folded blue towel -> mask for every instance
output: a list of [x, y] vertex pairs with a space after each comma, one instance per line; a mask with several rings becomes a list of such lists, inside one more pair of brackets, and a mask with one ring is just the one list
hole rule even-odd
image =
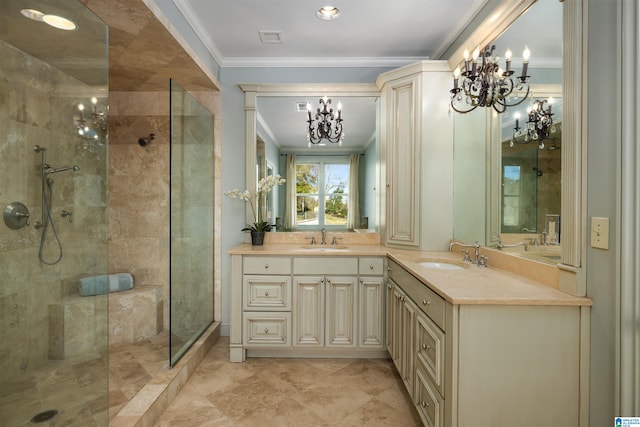
[[90, 296], [131, 289], [133, 286], [133, 276], [129, 273], [119, 273], [115, 274], [92, 276], [80, 279], [78, 287], [81, 296]]

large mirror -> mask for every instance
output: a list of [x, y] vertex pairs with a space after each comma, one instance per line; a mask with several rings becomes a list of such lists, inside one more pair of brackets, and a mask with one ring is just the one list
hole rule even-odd
[[[247, 166], [250, 159], [255, 159], [246, 181], [256, 183], [268, 175], [279, 175], [288, 181], [284, 185], [278, 186], [258, 201], [261, 216], [276, 226], [276, 231], [304, 231], [321, 229], [365, 232], [378, 230], [379, 176], [379, 147], [378, 140], [379, 94], [374, 85], [304, 85], [240, 85], [246, 95], [247, 107]], [[308, 118], [307, 104], [311, 104], [313, 120], [321, 101], [326, 96], [336, 115], [339, 103], [345, 137], [339, 144], [324, 139], [317, 144], [308, 143], [305, 130]]]
[[[497, 114], [492, 110], [479, 108], [467, 114], [456, 114], [454, 118], [454, 199], [455, 203], [454, 236], [463, 241], [478, 241], [482, 244], [495, 247], [544, 262], [556, 263], [560, 261], [561, 223], [560, 218], [561, 190], [562, 115], [562, 4], [556, 0], [539, 0], [493, 42], [501, 57], [508, 48], [515, 53], [527, 46], [531, 52], [530, 69], [532, 91], [529, 98], [517, 107], [509, 107], [505, 113]], [[533, 107], [538, 100], [547, 112], [549, 96], [553, 98], [552, 108], [554, 125], [549, 137], [545, 137], [542, 145], [527, 134], [525, 130], [530, 120], [527, 110]], [[514, 57], [513, 65], [521, 68], [521, 60]], [[517, 123], [519, 130], [514, 133]]]
[[[499, 243], [502, 249], [533, 259], [546, 262], [556, 263], [560, 261], [560, 246], [562, 239], [561, 221], [562, 129], [563, 105], [560, 85], [551, 85], [541, 86], [533, 85], [531, 98], [505, 115], [496, 117], [500, 122], [500, 162], [499, 213], [492, 211], [492, 215], [499, 218]], [[541, 117], [546, 120], [551, 117], [552, 122], [545, 125], [532, 126], [536, 119]]]

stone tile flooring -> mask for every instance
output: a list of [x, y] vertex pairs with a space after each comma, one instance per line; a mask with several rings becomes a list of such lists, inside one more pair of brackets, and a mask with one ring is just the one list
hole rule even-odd
[[169, 336], [168, 331], [164, 331], [154, 337], [138, 343], [115, 346], [110, 348], [109, 353], [109, 419], [111, 419], [157, 374], [168, 369], [169, 351]]
[[156, 425], [162, 427], [233, 426], [405, 426], [422, 426], [418, 416], [391, 361], [379, 359], [290, 359], [250, 358], [244, 363], [229, 363], [228, 337], [221, 337], [201, 363], [193, 375], [167, 409]]
[[[107, 361], [103, 357], [91, 360], [74, 363], [66, 361], [52, 361], [27, 377], [6, 381], [0, 383], [0, 425], [10, 427], [36, 426], [49, 427], [58, 426], [81, 427], [104, 427], [108, 421], [108, 405], [107, 392], [108, 386]], [[32, 418], [52, 409], [59, 412], [49, 421], [33, 423]]]

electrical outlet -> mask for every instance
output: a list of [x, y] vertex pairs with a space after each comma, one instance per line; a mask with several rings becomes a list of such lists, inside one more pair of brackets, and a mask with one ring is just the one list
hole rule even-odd
[[607, 250], [609, 249], [609, 218], [596, 217], [592, 217], [591, 224], [591, 247], [596, 248]]

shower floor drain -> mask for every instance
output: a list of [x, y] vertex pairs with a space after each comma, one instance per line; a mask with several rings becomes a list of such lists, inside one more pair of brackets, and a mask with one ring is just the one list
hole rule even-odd
[[43, 412], [42, 412], [35, 415], [31, 420], [32, 423], [40, 423], [48, 421], [54, 418], [59, 412], [60, 411], [54, 410], [48, 410]]

